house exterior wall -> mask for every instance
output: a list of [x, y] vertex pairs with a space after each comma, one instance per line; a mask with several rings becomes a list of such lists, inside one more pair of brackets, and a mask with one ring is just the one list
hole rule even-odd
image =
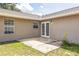
[[[51, 21], [50, 19], [42, 21], [40, 22], [49, 21], [50, 21], [50, 38], [53, 40], [54, 39], [60, 40], [64, 40], [64, 38], [68, 38], [65, 40], [67, 40], [71, 43], [75, 43], [79, 44], [79, 26], [78, 28], [79, 22], [79, 14], [76, 15], [63, 17], [51, 19]], [[40, 28], [41, 25], [39, 21], [30, 20], [26, 19], [13, 18], [11, 19], [14, 19], [15, 25], [14, 23], [15, 29], [15, 30], [14, 34], [4, 34], [4, 18], [5, 18], [7, 17], [0, 16], [0, 42], [5, 41], [9, 41], [22, 39], [27, 38], [36, 37], [40, 37], [41, 35], [41, 26]], [[33, 22], [35, 22], [39, 23], [39, 28], [35, 29], [33, 27]], [[10, 18], [9, 16], [8, 18]]]
[[79, 44], [79, 14], [77, 15], [76, 15], [64, 17], [52, 19], [52, 22], [50, 24], [50, 32], [51, 34], [50, 35], [52, 39], [63, 40], [65, 38], [67, 38], [65, 39], [71, 43], [75, 43]]
[[[38, 21], [30, 21], [25, 19], [12, 18], [13, 19], [14, 19], [14, 25], [15, 27], [14, 34], [4, 34], [4, 19], [5, 17], [0, 16], [0, 42], [5, 41], [9, 41], [21, 39], [25, 38], [34, 37], [39, 37], [40, 35], [40, 25]], [[37, 28], [33, 28], [33, 22], [37, 22], [39, 24], [39, 28], [35, 29]]]

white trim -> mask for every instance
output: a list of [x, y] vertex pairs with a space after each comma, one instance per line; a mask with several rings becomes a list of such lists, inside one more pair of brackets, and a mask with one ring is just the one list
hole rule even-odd
[[[46, 37], [44, 36], [46, 35], [42, 35], [42, 24], [44, 23], [46, 22], [41, 22], [41, 37]], [[43, 33], [45, 34], [45, 32]], [[46, 24], [44, 24], [44, 25], [45, 25]]]
[[[49, 23], [49, 36], [45, 36], [48, 38], [50, 38], [50, 21], [45, 22], [48, 23]], [[46, 30], [46, 25], [45, 28]], [[46, 31], [45, 30], [45, 32], [46, 32]]]
[[[14, 34], [13, 32], [14, 35], [15, 33], [15, 19], [13, 18], [7, 17], [3, 17], [3, 18], [4, 30], [5, 32], [5, 27], [9, 26], [7, 27], [13, 27]], [[5, 25], [4, 23], [5, 19], [10, 19], [14, 21], [14, 25]], [[4, 32], [3, 31], [3, 33], [4, 33]], [[10, 33], [10, 35], [11, 35], [11, 34]]]
[[[47, 21], [43, 22], [41, 22], [41, 37], [51, 38], [50, 37], [50, 21]], [[49, 23], [49, 36], [46, 36], [46, 27], [46, 23]], [[45, 32], [44, 33], [45, 35], [42, 35], [42, 24], [44, 23], [45, 27]]]

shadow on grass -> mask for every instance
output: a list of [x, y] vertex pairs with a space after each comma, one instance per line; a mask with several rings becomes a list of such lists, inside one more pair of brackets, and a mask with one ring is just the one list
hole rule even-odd
[[79, 54], [79, 45], [73, 43], [69, 44], [68, 42], [63, 42], [63, 46], [62, 44], [61, 48], [68, 50], [72, 52], [75, 52]]
[[17, 40], [13, 41], [12, 41], [0, 42], [0, 45], [10, 44], [15, 43], [19, 43], [19, 41], [15, 41]]

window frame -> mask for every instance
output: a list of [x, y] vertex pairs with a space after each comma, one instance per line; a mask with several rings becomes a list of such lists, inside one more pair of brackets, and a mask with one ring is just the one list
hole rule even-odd
[[33, 22], [33, 29], [38, 29], [39, 27], [39, 23], [37, 22]]
[[[4, 34], [14, 34], [15, 32], [15, 19], [11, 18], [5, 18], [4, 16], [3, 20], [4, 19], [3, 23], [4, 25]], [[9, 25], [11, 24], [7, 25], [5, 24], [5, 20], [10, 20], [14, 21], [13, 22], [13, 25]], [[13, 32], [12, 30], [13, 33], [5, 33], [10, 31], [11, 30], [6, 31], [5, 28], [8, 27], [6, 28], [11, 27], [13, 28]]]

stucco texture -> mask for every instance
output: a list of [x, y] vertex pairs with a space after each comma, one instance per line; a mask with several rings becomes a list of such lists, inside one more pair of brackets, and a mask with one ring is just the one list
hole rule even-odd
[[[5, 18], [7, 17], [0, 16], [0, 42], [5, 41], [9, 41], [21, 39], [26, 38], [27, 38], [31, 37], [29, 38], [34, 37], [39, 37], [40, 36], [40, 25], [36, 30], [34, 27], [33, 29], [33, 24], [34, 22], [38, 23], [39, 26], [40, 24], [38, 21], [34, 21], [26, 19], [13, 18], [11, 19], [14, 19], [14, 33], [12, 34], [4, 34], [4, 18]], [[10, 18], [10, 17], [9, 16], [9, 18]]]
[[51, 37], [51, 38], [59, 40], [64, 40], [64, 37], [67, 38], [65, 39], [71, 43], [77, 43], [78, 45], [79, 41], [79, 26], [78, 28], [79, 24], [79, 14], [76, 15], [70, 16], [69, 16], [58, 18], [52, 19], [52, 21], [50, 27], [51, 28], [50, 31], [51, 35], [50, 33]]

